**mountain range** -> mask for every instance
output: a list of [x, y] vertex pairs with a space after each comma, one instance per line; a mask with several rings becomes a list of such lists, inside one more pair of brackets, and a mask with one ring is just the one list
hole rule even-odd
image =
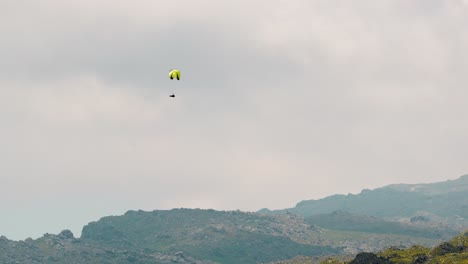
[[[342, 256], [349, 259], [361, 252], [376, 253], [391, 247], [401, 249], [417, 245], [426, 249], [437, 246], [468, 228], [468, 174], [456, 180], [427, 184], [395, 184], [372, 190], [363, 190], [360, 194], [335, 195], [320, 199], [299, 202], [295, 207], [281, 210], [262, 209], [257, 212], [219, 211], [208, 209], [181, 209], [146, 211], [130, 211], [120, 216], [106, 216], [83, 227], [81, 238], [77, 238], [67, 229], [56, 235], [48, 234], [34, 240], [29, 238], [23, 241], [13, 241], [0, 236], [0, 264], [21, 263], [41, 264], [46, 263], [70, 264], [81, 263], [161, 263], [184, 263], [201, 264], [224, 263], [264, 263], [293, 260], [315, 261], [330, 256]], [[386, 254], [377, 257], [391, 259]]]

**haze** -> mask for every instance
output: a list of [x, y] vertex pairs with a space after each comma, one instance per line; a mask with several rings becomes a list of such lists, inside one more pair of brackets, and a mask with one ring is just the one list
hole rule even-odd
[[[336, 193], [357, 193], [364, 188], [374, 188], [393, 183], [433, 182], [454, 179], [467, 172], [468, 140], [467, 86], [468, 82], [468, 3], [460, 0], [373, 0], [341, 1], [337, 0], [191, 1], [31, 0], [27, 1], [1, 1], [0, 10], [0, 234], [12, 239], [35, 238], [47, 232], [56, 233], [66, 228], [79, 235], [82, 226], [103, 216], [134, 210], [170, 209], [175, 207], [254, 210], [266, 207], [273, 209], [289, 207], [302, 200], [319, 198]], [[173, 68], [181, 69], [182, 81], [169, 81], [166, 73]], [[177, 98], [167, 97], [174, 91]]]

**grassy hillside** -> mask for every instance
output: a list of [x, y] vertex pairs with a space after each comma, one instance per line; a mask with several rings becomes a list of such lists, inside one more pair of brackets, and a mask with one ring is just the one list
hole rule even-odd
[[372, 253], [358, 253], [355, 258], [342, 257], [328, 258], [320, 260], [310, 257], [298, 257], [285, 261], [275, 262], [275, 264], [331, 264], [367, 264], [371, 263], [376, 264], [440, 264], [444, 263], [449, 264], [468, 264], [468, 232], [464, 232], [463, 234], [455, 237], [448, 242], [444, 242], [433, 248], [431, 248], [420, 246], [413, 246], [405, 249], [401, 249], [397, 247], [392, 247], [376, 254]]
[[353, 231], [370, 233], [389, 234], [398, 234], [416, 237], [422, 237], [438, 239], [446, 237], [451, 237], [457, 234], [457, 231], [447, 230], [443, 231], [432, 228], [427, 228], [417, 227], [396, 222], [387, 221], [376, 217], [353, 214], [343, 211], [336, 211], [329, 214], [323, 214], [315, 215], [305, 218], [305, 222], [312, 225], [317, 225], [326, 229], [339, 230]]
[[379, 255], [389, 260], [393, 263], [400, 263], [404, 264], [423, 263], [431, 264], [442, 263], [468, 263], [468, 231], [463, 234], [458, 236], [447, 242], [442, 243], [436, 247], [432, 248], [433, 249], [417, 246], [415, 246], [404, 250], [393, 248], [388, 249], [378, 254]]

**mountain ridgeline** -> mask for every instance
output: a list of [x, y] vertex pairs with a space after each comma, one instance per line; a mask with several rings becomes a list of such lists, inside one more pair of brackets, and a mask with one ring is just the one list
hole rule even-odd
[[306, 217], [319, 214], [325, 214], [340, 210], [362, 215], [366, 215], [378, 217], [411, 217], [416, 215], [420, 212], [427, 212], [441, 217], [452, 218], [461, 218], [468, 219], [468, 175], [465, 175], [456, 180], [450, 180], [445, 182], [426, 184], [396, 184], [387, 186], [373, 190], [364, 190], [360, 193], [356, 195], [351, 194], [345, 195], [334, 195], [318, 200], [308, 200], [300, 202], [293, 208], [274, 211], [263, 209], [258, 212], [264, 213], [282, 213], [286, 211]]
[[81, 238], [75, 238], [71, 232], [66, 230], [57, 235], [47, 234], [37, 240], [13, 241], [0, 237], [0, 263], [29, 263], [33, 264], [52, 263], [64, 264], [91, 263], [108, 263], [125, 264], [129, 263], [156, 264], [179, 263], [183, 264], [240, 263], [263, 263], [292, 258], [298, 255], [313, 256], [322, 256], [342, 254], [342, 249], [329, 245], [321, 245], [312, 243], [318, 236], [320, 230], [303, 222], [302, 218], [289, 214], [272, 216], [236, 211], [227, 212], [223, 211], [192, 209], [174, 209], [165, 211], [128, 211], [125, 215], [104, 217], [98, 221], [89, 223], [83, 229]]
[[269, 216], [237, 211], [233, 212], [223, 212], [212, 210], [186, 209], [175, 209], [168, 211], [155, 211], [151, 212], [137, 211], [129, 211], [124, 216], [106, 217], [96, 222], [92, 222], [83, 228], [82, 240], [102, 244], [111, 245], [116, 248], [123, 249], [142, 249], [168, 253], [182, 251], [195, 258], [215, 261], [221, 263], [249, 263], [268, 262], [280, 259], [285, 259], [300, 255], [325, 255], [341, 253], [339, 249], [328, 246], [313, 245], [306, 242], [318, 232], [294, 216]]
[[448, 242], [441, 243], [468, 229], [468, 175], [456, 180], [430, 184], [395, 184], [373, 190], [365, 190], [356, 195], [336, 195], [317, 200], [302, 201], [295, 208], [273, 211], [264, 208], [258, 212], [222, 211], [199, 209], [181, 209], [146, 211], [130, 211], [120, 216], [107, 216], [83, 226], [81, 238], [75, 238], [71, 232], [66, 230], [57, 235], [47, 234], [35, 240], [29, 238], [23, 241], [12, 241], [0, 236], [0, 264], [21, 263], [42, 264], [46, 263], [67, 264], [90, 263], [119, 264], [142, 263], [164, 264], [265, 263], [318, 263], [329, 256], [338, 256], [326, 263], [368, 263], [436, 263], [440, 260], [463, 260], [466, 255], [466, 233]]

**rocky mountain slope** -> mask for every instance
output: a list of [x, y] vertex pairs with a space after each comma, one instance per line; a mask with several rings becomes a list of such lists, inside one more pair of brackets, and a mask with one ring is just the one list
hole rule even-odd
[[151, 264], [211, 264], [214, 262], [206, 261], [200, 261], [184, 255], [182, 252], [176, 252], [172, 254], [166, 254], [154, 252], [150, 252], [139, 249], [118, 249], [114, 247], [96, 243], [92, 243], [75, 238], [70, 231], [64, 230], [60, 234], [56, 235], [47, 234], [36, 240], [28, 239], [24, 241], [11, 241], [4, 237], [0, 237], [0, 264], [81, 264], [85, 263], [90, 264], [128, 264], [132, 263]]
[[341, 248], [323, 243], [318, 239], [321, 229], [304, 223], [302, 218], [292, 214], [273, 216], [235, 211], [226, 212], [222, 211], [193, 209], [172, 209], [174, 210], [148, 212], [140, 211], [128, 211], [125, 215], [105, 217], [84, 227], [81, 238], [75, 238], [71, 232], [66, 230], [57, 235], [47, 234], [37, 240], [13, 241], [0, 237], [0, 264], [27, 263], [35, 264], [52, 263], [64, 264], [85, 263], [113, 263], [117, 264], [138, 263], [151, 263], [155, 264], [178, 263], [204, 264], [215, 263], [266, 263], [272, 261], [291, 258], [298, 255], [313, 256], [335, 255], [343, 253]]
[[290, 214], [288, 215], [272, 216], [241, 212], [224, 212], [212, 210], [186, 209], [174, 209], [167, 211], [155, 211], [151, 212], [137, 211], [130, 211], [122, 216], [105, 217], [98, 221], [89, 224], [83, 228], [82, 240], [100, 244], [111, 245], [116, 248], [157, 250], [163, 252], [182, 251], [198, 259], [205, 259], [222, 263], [256, 263], [289, 258], [298, 255], [327, 255], [340, 253], [341, 250], [330, 246], [313, 244], [319, 232], [312, 226], [305, 224], [302, 219]]
[[336, 195], [317, 200], [309, 200], [300, 202], [293, 208], [271, 211], [263, 208], [259, 213], [268, 214], [282, 214], [287, 212], [303, 216], [308, 224], [314, 224], [327, 229], [387, 234], [404, 234], [416, 237], [427, 237], [445, 239], [468, 228], [468, 174], [455, 180], [428, 184], [395, 184], [372, 190], [363, 190], [360, 194]]

